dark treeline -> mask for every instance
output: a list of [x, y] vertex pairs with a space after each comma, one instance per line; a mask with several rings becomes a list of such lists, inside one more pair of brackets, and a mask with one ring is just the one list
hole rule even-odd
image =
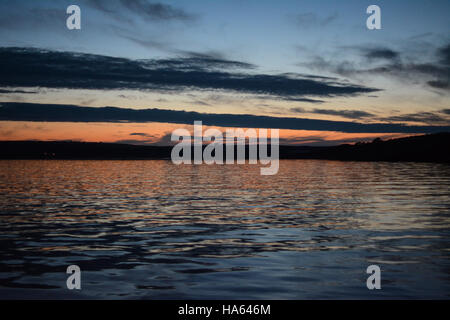
[[[341, 160], [370, 161], [415, 161], [450, 162], [450, 132], [433, 134], [395, 139], [384, 141], [377, 139], [371, 142], [352, 145], [346, 144], [337, 146], [325, 147], [291, 146], [279, 146], [280, 159], [318, 159]], [[70, 141], [53, 141], [49, 142], [39, 141], [0, 141], [0, 159], [132, 159], [170, 159], [172, 146], [149, 146], [109, 143], [76, 142]], [[246, 146], [246, 158], [248, 155], [248, 146]], [[224, 156], [227, 154], [224, 147]], [[270, 146], [268, 148], [270, 156]]]

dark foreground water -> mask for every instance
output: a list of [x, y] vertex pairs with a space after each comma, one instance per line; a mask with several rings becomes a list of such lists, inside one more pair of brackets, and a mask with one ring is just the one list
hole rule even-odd
[[[442, 164], [345, 162], [293, 160], [280, 162], [280, 172], [274, 176], [261, 176], [256, 165], [194, 166], [175, 166], [169, 161], [0, 161], [0, 298], [202, 298], [248, 299], [351, 298], [450, 298], [450, 166]], [[366, 286], [366, 268], [373, 263], [381, 267], [381, 290], [368, 290]], [[68, 290], [66, 286], [66, 268], [73, 263], [81, 268], [81, 290]]]

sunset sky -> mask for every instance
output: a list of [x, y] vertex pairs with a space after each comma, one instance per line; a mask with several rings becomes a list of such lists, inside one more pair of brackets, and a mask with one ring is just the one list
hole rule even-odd
[[[191, 119], [204, 120], [208, 127], [233, 127], [280, 128], [281, 144], [327, 145], [450, 130], [450, 4], [448, 0], [421, 1], [417, 0], [399, 1], [298, 1], [233, 0], [147, 1], [143, 0], [13, 1], [0, 0], [0, 140], [66, 140], [116, 142], [143, 144], [167, 144], [172, 131], [177, 128], [191, 128]], [[381, 9], [382, 30], [367, 30], [366, 25], [366, 7], [376, 3]], [[68, 30], [66, 26], [66, 7], [76, 3], [81, 9], [81, 30]], [[134, 110], [153, 109], [138, 113]]]

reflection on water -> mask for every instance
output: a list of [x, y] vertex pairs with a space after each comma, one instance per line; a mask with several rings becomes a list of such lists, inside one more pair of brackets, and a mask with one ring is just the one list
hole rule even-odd
[[[256, 165], [174, 165], [169, 161], [0, 161], [0, 298], [7, 298], [236, 298], [261, 299], [339, 298], [450, 298], [449, 228], [450, 224], [450, 166], [443, 164], [346, 162], [305, 160], [282, 160], [276, 176], [261, 176]], [[66, 267], [72, 264], [78, 264], [82, 271], [82, 291], [66, 289]], [[382, 289], [369, 291], [366, 286], [366, 267], [377, 263], [382, 269]]]

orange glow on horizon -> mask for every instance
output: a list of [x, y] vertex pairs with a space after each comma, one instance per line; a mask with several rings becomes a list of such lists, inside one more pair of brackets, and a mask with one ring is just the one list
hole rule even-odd
[[[69, 122], [39, 122], [17, 121], [0, 121], [0, 140], [8, 141], [27, 140], [39, 140], [44, 141], [67, 140], [89, 142], [109, 142], [137, 144], [150, 144], [167, 145], [171, 144], [170, 140], [170, 136], [173, 130], [180, 128], [184, 128], [193, 133], [193, 125], [189, 125], [165, 123], [101, 123]], [[281, 145], [286, 144], [338, 144], [372, 140], [378, 137], [385, 139], [394, 138], [413, 135], [412, 134], [390, 133], [347, 133], [331, 131], [289, 130], [283, 129], [279, 131]], [[211, 128], [216, 128], [223, 132], [228, 128], [218, 127], [203, 126], [203, 130]]]

